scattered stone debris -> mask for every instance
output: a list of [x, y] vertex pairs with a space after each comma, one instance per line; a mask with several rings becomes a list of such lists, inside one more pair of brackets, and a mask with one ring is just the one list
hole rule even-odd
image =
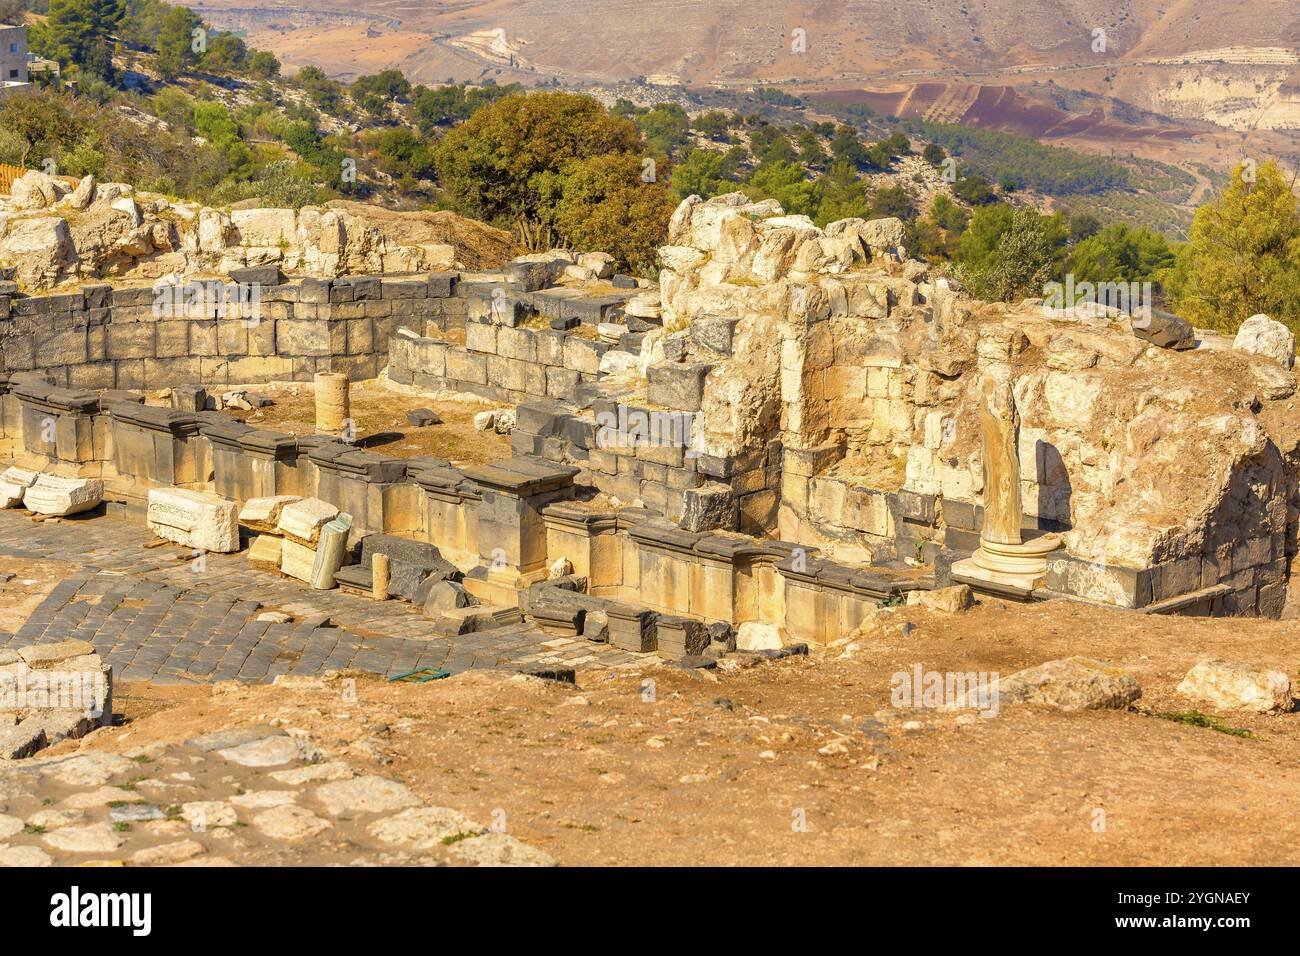
[[407, 410], [406, 415], [407, 423], [415, 427], [424, 427], [442, 424], [443, 420], [437, 413], [430, 409], [422, 407], [417, 409]]
[[112, 723], [112, 671], [87, 641], [67, 640], [61, 642], [23, 647], [16, 652], [0, 650], [0, 726], [0, 759], [11, 760], [27, 757], [65, 738], [79, 738], [99, 727], [108, 726]]

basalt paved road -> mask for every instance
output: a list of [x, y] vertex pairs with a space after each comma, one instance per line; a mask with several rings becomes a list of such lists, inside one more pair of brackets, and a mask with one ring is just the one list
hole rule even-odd
[[[0, 646], [16, 647], [76, 638], [90, 641], [113, 667], [116, 680], [164, 683], [199, 683], [222, 680], [269, 681], [282, 674], [310, 675], [333, 669], [352, 668], [390, 676], [430, 665], [456, 673], [470, 668], [504, 668], [523, 671], [556, 666], [617, 666], [633, 664], [647, 657], [584, 641], [551, 637], [526, 624], [453, 637], [442, 635], [409, 603], [394, 601], [381, 604], [339, 591], [315, 591], [294, 580], [249, 567], [245, 555], [209, 554], [195, 562], [190, 551], [170, 544], [147, 548], [155, 539], [144, 527], [102, 515], [36, 523], [22, 511], [0, 511], [0, 556], [64, 561], [80, 569], [59, 583], [13, 635], [0, 634]], [[278, 624], [255, 620], [267, 608], [291, 613], [294, 623]]]

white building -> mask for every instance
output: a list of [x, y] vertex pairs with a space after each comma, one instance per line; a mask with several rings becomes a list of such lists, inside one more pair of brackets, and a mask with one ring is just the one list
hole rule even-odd
[[29, 69], [29, 58], [27, 46], [27, 26], [0, 25], [0, 84], [6, 92], [16, 86], [25, 86], [30, 82]]

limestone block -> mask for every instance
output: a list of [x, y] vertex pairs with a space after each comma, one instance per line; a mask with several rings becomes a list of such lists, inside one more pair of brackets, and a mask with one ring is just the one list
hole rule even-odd
[[68, 661], [95, 655], [95, 647], [85, 640], [70, 639], [49, 644], [32, 645], [18, 650], [18, 654], [24, 664], [35, 670], [46, 670], [55, 669]]
[[784, 630], [776, 625], [750, 621], [741, 624], [736, 634], [736, 649], [743, 651], [780, 650], [784, 645]]
[[315, 548], [301, 544], [294, 540], [286, 538], [282, 540], [281, 562], [280, 569], [285, 575], [310, 584], [316, 563], [317, 553]]
[[1176, 689], [1181, 696], [1207, 703], [1217, 710], [1245, 710], [1263, 713], [1278, 713], [1289, 712], [1293, 706], [1290, 680], [1284, 672], [1248, 663], [1220, 660], [1202, 660], [1190, 670]]
[[230, 218], [233, 225], [238, 232], [240, 244], [245, 246], [260, 247], [277, 247], [284, 243], [292, 243], [295, 239], [296, 227], [294, 209], [250, 209], [232, 211]]
[[249, 499], [243, 507], [238, 516], [239, 523], [257, 532], [275, 532], [284, 507], [302, 500], [300, 496], [274, 496], [268, 497]]
[[697, 532], [721, 529], [730, 530], [734, 528], [737, 520], [737, 503], [732, 490], [729, 486], [714, 482], [692, 489], [687, 489], [684, 494], [682, 515], [679, 524], [685, 530]]
[[43, 474], [24, 492], [24, 506], [31, 512], [42, 515], [63, 516], [81, 513], [95, 508], [102, 500], [103, 484], [101, 480], [90, 478], [63, 478]]
[[284, 539], [271, 534], [264, 533], [253, 539], [249, 547], [248, 558], [251, 565], [264, 569], [273, 570], [280, 570], [283, 559], [282, 551]]
[[185, 489], [167, 488], [155, 488], [148, 491], [147, 526], [157, 536], [193, 549], [210, 552], [231, 553], [239, 550], [238, 518], [235, 502], [210, 494]]
[[313, 546], [318, 542], [322, 526], [339, 514], [339, 509], [330, 503], [318, 498], [306, 498], [284, 505], [281, 510], [276, 526], [276, 531], [290, 540], [306, 546]]
[[16, 467], [9, 468], [0, 474], [0, 508], [13, 508], [22, 504], [24, 493], [39, 478], [39, 473]]

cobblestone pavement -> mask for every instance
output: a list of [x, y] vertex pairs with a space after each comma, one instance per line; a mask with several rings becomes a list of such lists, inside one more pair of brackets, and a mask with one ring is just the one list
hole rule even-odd
[[[75, 638], [89, 641], [113, 667], [116, 680], [175, 684], [226, 680], [269, 681], [282, 674], [311, 675], [332, 669], [351, 668], [390, 676], [430, 665], [456, 673], [471, 668], [532, 669], [562, 666], [621, 666], [647, 657], [580, 640], [554, 638], [527, 624], [452, 637], [437, 634], [431, 621], [405, 601], [381, 604], [339, 591], [314, 591], [298, 581], [249, 567], [245, 555], [209, 554], [195, 562], [190, 551], [170, 544], [145, 547], [158, 540], [143, 527], [105, 516], [37, 523], [18, 511], [0, 511], [0, 556], [64, 561], [81, 569], [59, 583], [13, 635], [0, 632], [0, 646], [16, 647]], [[276, 624], [255, 619], [266, 608], [291, 613], [294, 623]]]
[[550, 866], [555, 861], [541, 850], [472, 820], [452, 808], [428, 805], [401, 781], [369, 772], [366, 765], [326, 753], [301, 730], [259, 725], [217, 729], [183, 741], [161, 742], [120, 753], [100, 751], [0, 763], [0, 867], [119, 863], [129, 865], [474, 865]]

